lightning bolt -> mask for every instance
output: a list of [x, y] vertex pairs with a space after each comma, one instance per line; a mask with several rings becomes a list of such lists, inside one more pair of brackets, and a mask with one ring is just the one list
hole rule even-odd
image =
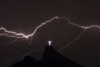
[[[45, 25], [52, 22], [54, 20], [61, 19], [65, 19], [69, 22], [68, 23], [72, 25], [80, 28], [83, 29], [81, 33], [74, 39], [65, 46], [60, 49], [59, 51], [63, 51], [61, 50], [67, 47], [72, 43], [80, 38], [84, 33], [87, 29], [94, 28], [95, 27], [100, 29], [100, 26], [96, 25], [84, 26], [78, 24], [72, 23], [69, 19], [65, 17], [60, 17], [56, 16], [52, 18], [51, 19], [44, 22], [39, 25], [34, 29], [33, 33], [26, 35], [25, 34], [21, 32], [22, 33], [18, 33], [14, 31], [10, 31], [5, 28], [2, 26], [0, 29], [0, 36], [14, 37], [17, 39], [23, 38], [28, 39], [31, 37], [31, 41], [32, 41], [32, 37], [33, 38], [35, 34], [38, 30], [39, 29]], [[14, 41], [15, 41], [15, 40], [14, 39]]]
[[28, 34], [30, 35], [26, 35], [23, 33], [17, 33], [13, 31], [10, 31], [5, 28], [2, 26], [0, 29], [0, 31], [3, 31], [3, 33], [0, 33], [0, 35], [10, 37], [20, 38], [24, 38], [28, 39], [30, 37], [34, 37], [34, 36], [38, 29], [42, 27], [48, 23], [54, 21], [52, 20], [60, 18], [56, 16], [56, 17], [51, 18], [53, 19], [48, 20], [43, 23], [42, 23], [38, 26], [37, 26], [33, 32], [34, 33]]
[[[2, 26], [0, 28], [0, 36], [12, 37], [10, 38], [14, 37], [12, 38], [17, 38], [11, 42], [9, 42], [9, 44], [15, 42], [16, 40], [21, 38], [28, 39], [31, 37], [31, 42], [33, 37], [34, 39], [34, 36], [38, 30], [39, 29], [45, 25], [52, 22], [53, 20], [62, 19], [66, 19], [64, 20], [68, 21], [68, 23], [81, 29], [82, 29], [82, 30], [78, 36], [72, 40], [65, 46], [61, 47], [62, 48], [58, 51], [60, 52], [64, 49], [68, 47], [74, 42], [77, 40], [79, 40], [86, 30], [90, 29], [91, 28], [96, 28], [100, 29], [100, 26], [96, 25], [84, 26], [78, 24], [72, 23], [69, 19], [65, 17], [60, 17], [56, 16], [52, 18], [51, 19], [44, 22], [37, 26], [31, 34], [26, 35], [20, 31], [20, 33], [18, 33], [14, 31], [10, 31], [5, 28]], [[20, 56], [22, 57], [31, 53], [34, 51], [38, 51], [36, 50], [32, 50], [30, 51], [24, 55]], [[51, 45], [52, 41], [48, 41], [49, 45]], [[9, 60], [11, 61], [15, 59], [14, 57], [13, 59]], [[10, 61], [5, 62], [7, 63]], [[5, 63], [4, 62], [4, 64], [5, 64]]]

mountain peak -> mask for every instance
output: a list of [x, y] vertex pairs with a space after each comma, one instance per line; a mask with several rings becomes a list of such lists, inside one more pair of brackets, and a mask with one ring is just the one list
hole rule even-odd
[[53, 46], [46, 46], [44, 51], [43, 58], [43, 59], [46, 64], [50, 63], [50, 65], [54, 66], [52, 65], [59, 66], [63, 66], [76, 67], [82, 67], [76, 63], [68, 58], [66, 57], [65, 57], [58, 52], [57, 52], [56, 48], [55, 50]]
[[41, 66], [46, 67], [83, 67], [78, 64], [72, 61], [68, 58], [65, 57], [58, 52], [52, 47], [54, 46], [49, 46], [48, 44], [45, 48], [43, 55], [43, 59], [40, 61], [35, 61], [32, 57], [28, 56], [25, 57], [24, 60], [21, 61], [16, 63], [10, 67], [23, 67], [21, 66], [26, 67], [34, 67], [32, 66], [39, 67], [43, 67]]

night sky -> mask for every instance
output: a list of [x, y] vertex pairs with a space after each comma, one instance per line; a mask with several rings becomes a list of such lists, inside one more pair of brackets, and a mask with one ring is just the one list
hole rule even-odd
[[[71, 22], [81, 25], [85, 26], [94, 25], [100, 25], [100, 1], [98, 0], [57, 0], [35, 0], [24, 0], [26, 1], [18, 0], [0, 0], [0, 26], [2, 26], [9, 30], [13, 31], [18, 32], [22, 31], [25, 35], [32, 33], [36, 27], [47, 20], [51, 19], [52, 17], [57, 16], [69, 18]], [[54, 48], [58, 50], [60, 49], [64, 46], [68, 44], [68, 43], [79, 35], [82, 30], [82, 29], [75, 26], [73, 26], [70, 24], [68, 24], [68, 21], [64, 19], [56, 19], [58, 20], [53, 20], [52, 22], [47, 24], [37, 31], [32, 41], [31, 45], [29, 45], [30, 39], [29, 40], [25, 39], [18, 39], [16, 42], [8, 44], [10, 42], [16, 38], [11, 38], [3, 36], [0, 36], [0, 67], [2, 67], [5, 65], [7, 66], [14, 63], [15, 62], [19, 60], [17, 59], [21, 59], [23, 58], [22, 55], [24, 55], [28, 52], [33, 51], [30, 55], [34, 57], [34, 58], [38, 60], [42, 59], [42, 53], [44, 49], [45, 46], [48, 45], [47, 41], [50, 40], [52, 40], [53, 45], [51, 46], [56, 47]], [[76, 62], [86, 67], [100, 67], [100, 53], [99, 55], [100, 49], [100, 29], [96, 28], [93, 28], [89, 29], [82, 35], [80, 39], [74, 42], [68, 47], [63, 49], [60, 53], [64, 55], [65, 57], [69, 57], [70, 58]]]

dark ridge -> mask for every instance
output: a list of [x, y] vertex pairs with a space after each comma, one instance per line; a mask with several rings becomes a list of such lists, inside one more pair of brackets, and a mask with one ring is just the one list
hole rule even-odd
[[58, 52], [51, 46], [46, 46], [43, 54], [43, 59], [41, 61], [37, 61], [32, 58], [31, 56], [27, 56], [21, 61], [17, 62], [10, 67], [82, 67], [82, 66], [76, 63], [68, 58], [65, 57]]

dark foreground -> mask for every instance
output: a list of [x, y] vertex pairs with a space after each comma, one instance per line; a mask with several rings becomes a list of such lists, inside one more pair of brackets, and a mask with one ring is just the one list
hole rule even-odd
[[33, 60], [35, 59], [30, 56], [26, 56], [22, 61], [17, 62], [10, 67], [82, 67], [82, 66], [76, 63], [68, 58], [65, 57], [59, 53], [51, 46], [46, 46], [45, 49], [43, 56], [43, 59], [40, 61]]

